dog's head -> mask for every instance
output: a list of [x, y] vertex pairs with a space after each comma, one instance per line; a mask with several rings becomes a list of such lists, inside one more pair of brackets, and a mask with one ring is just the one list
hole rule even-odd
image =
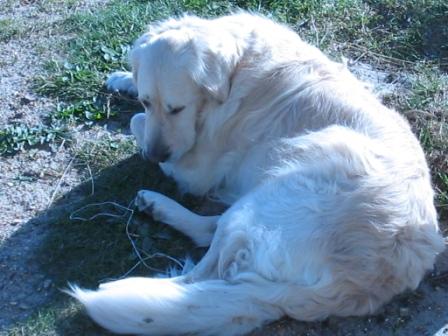
[[209, 27], [209, 21], [191, 17], [186, 17], [179, 20], [172, 20], [155, 27], [138, 39], [131, 54], [131, 60], [134, 80], [138, 91], [138, 97], [145, 109], [145, 116], [135, 116], [131, 122], [131, 128], [145, 157], [157, 162], [169, 160], [177, 160], [194, 147], [200, 128], [201, 111], [205, 105], [213, 101], [217, 104], [223, 103], [229, 95], [230, 85], [229, 77], [236, 62], [236, 51], [235, 42], [222, 31]]

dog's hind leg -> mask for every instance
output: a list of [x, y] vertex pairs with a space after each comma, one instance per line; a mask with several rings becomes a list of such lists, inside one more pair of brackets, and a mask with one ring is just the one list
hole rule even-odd
[[146, 190], [142, 190], [138, 192], [135, 202], [140, 211], [144, 211], [152, 216], [156, 220], [167, 224], [178, 230], [191, 238], [199, 246], [209, 246], [216, 229], [216, 224], [220, 216], [204, 216], [198, 215], [190, 211], [175, 201], [159, 193]]
[[108, 90], [127, 94], [134, 97], [138, 96], [138, 92], [133, 80], [133, 77], [131, 72], [116, 71], [109, 75], [106, 82], [106, 86]]

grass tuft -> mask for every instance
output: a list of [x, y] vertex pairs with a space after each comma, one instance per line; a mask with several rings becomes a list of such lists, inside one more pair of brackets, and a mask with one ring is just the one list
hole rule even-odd
[[24, 26], [20, 21], [16, 21], [8, 18], [4, 19], [0, 19], [0, 42], [6, 43], [7, 42], [14, 38], [20, 37], [25, 31], [25, 27]]
[[46, 145], [53, 146], [64, 140], [68, 140], [70, 139], [65, 126], [57, 125], [54, 124], [49, 126], [43, 125], [34, 127], [30, 127], [20, 124], [12, 124], [6, 126], [0, 130], [0, 155], [12, 155], [20, 151], [24, 151], [29, 148], [33, 147]]

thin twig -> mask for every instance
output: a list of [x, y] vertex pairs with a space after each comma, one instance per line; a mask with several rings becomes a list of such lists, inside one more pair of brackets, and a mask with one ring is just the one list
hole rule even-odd
[[159, 257], [166, 258], [176, 263], [179, 267], [183, 268], [185, 266], [180, 261], [166, 254], [160, 252], [152, 253], [154, 254], [149, 254], [145, 251], [141, 249], [140, 250], [141, 252], [146, 255], [145, 259], [150, 258], [154, 258]]
[[47, 207], [48, 208], [52, 205], [57, 194], [61, 186], [64, 179], [70, 168], [76, 157], [75, 155], [69, 162], [64, 170], [62, 175], [59, 180], [54, 191], [53, 192], [48, 204]]
[[84, 210], [92, 207], [96, 207], [104, 205], [112, 205], [126, 211], [130, 211], [132, 216], [133, 210], [114, 202], [102, 202], [100, 203], [94, 203], [88, 204], [76, 210], [70, 214], [69, 218], [72, 220], [78, 220], [86, 222], [86, 221], [90, 221], [98, 217], [103, 216], [118, 218], [123, 218], [126, 214], [126, 212], [120, 215], [104, 212], [98, 213], [88, 218], [77, 216], [76, 215], [80, 212]]
[[90, 166], [88, 162], [86, 162], [86, 165], [90, 176], [91, 184], [91, 192], [90, 196], [93, 196], [95, 192], [95, 188], [94, 179]]
[[432, 281], [438, 281], [443, 280], [447, 278], [448, 278], [448, 272], [443, 272], [443, 273], [436, 276], [430, 277], [429, 280]]
[[389, 56], [375, 52], [363, 46], [356, 44], [352, 43], [347, 45], [349, 48], [362, 51], [366, 54], [372, 55], [379, 59], [381, 59], [389, 62], [393, 64], [400, 65], [404, 63], [407, 64], [415, 65], [417, 63], [416, 62], [398, 58], [397, 57]]
[[[131, 211], [131, 215], [129, 217], [127, 221], [125, 231], [126, 229], [126, 234], [133, 248], [135, 253], [142, 264], [149, 269], [151, 269], [151, 267], [150, 266], [146, 264], [145, 260], [141, 255], [138, 248], [137, 247], [134, 240], [132, 238], [130, 233], [129, 228], [134, 211], [133, 210], [129, 210]], [[129, 207], [134, 204], [135, 200], [135, 199], [131, 201], [128, 207]]]

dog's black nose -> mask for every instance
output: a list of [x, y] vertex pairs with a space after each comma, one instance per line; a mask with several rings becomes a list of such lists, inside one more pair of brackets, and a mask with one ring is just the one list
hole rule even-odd
[[171, 154], [168, 148], [164, 146], [158, 146], [151, 151], [145, 151], [142, 153], [144, 158], [154, 163], [164, 162], [168, 160]]

